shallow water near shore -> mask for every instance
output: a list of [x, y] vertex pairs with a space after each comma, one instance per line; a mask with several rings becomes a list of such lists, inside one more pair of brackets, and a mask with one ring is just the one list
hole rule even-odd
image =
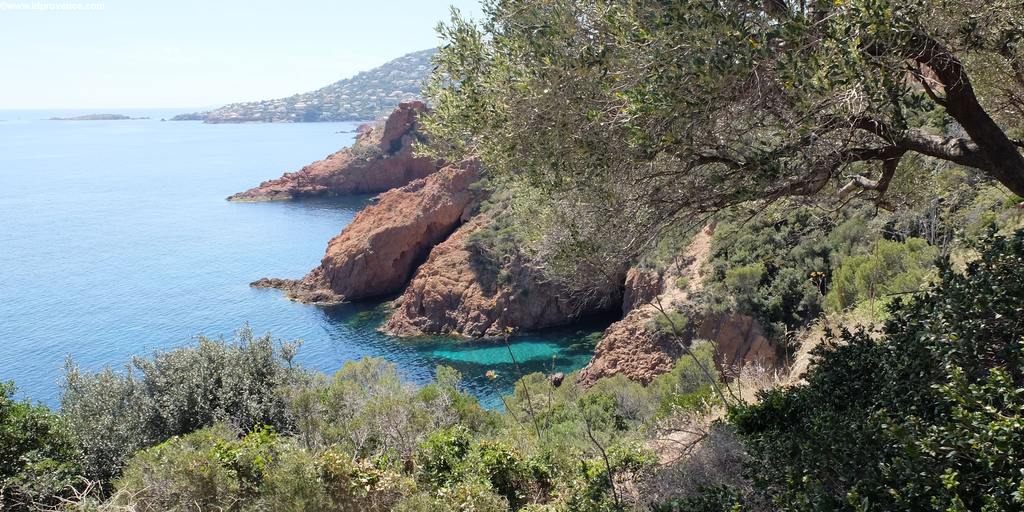
[[[516, 369], [503, 342], [438, 339], [400, 340], [376, 332], [380, 319], [376, 304], [352, 304], [323, 308], [290, 302], [277, 291], [249, 288], [248, 283], [261, 277], [299, 277], [318, 264], [327, 243], [369, 202], [369, 197], [278, 203], [226, 203], [224, 197], [323, 157], [352, 142], [355, 123], [205, 125], [197, 122], [160, 122], [178, 111], [127, 110], [112, 112], [150, 120], [57, 122], [45, 119], [92, 113], [68, 111], [0, 111], [0, 210], [0, 380], [15, 380], [20, 395], [54, 406], [58, 403], [62, 364], [68, 355], [84, 368], [121, 367], [134, 355], [186, 345], [198, 334], [230, 338], [238, 327], [249, 325], [257, 335], [269, 331], [275, 338], [304, 340], [297, 359], [304, 366], [331, 373], [348, 360], [374, 355], [394, 362], [405, 377], [420, 384], [432, 378], [436, 364], [450, 365], [463, 372], [465, 386], [488, 406], [500, 405], [499, 394], [508, 392], [519, 371], [571, 371], [585, 365], [594, 346], [591, 334], [608, 325], [606, 319], [595, 319], [573, 327], [515, 336], [511, 345], [520, 369]], [[483, 374], [493, 369], [499, 377], [490, 381]]]

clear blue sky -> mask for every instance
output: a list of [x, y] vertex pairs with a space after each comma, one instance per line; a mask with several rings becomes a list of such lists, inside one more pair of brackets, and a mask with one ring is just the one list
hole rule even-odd
[[480, 17], [479, 0], [205, 0], [95, 0], [95, 10], [75, 10], [64, 0], [0, 0], [0, 108], [16, 108], [207, 107], [238, 101], [267, 99], [315, 89], [409, 52], [436, 46], [435, 24], [448, 18], [450, 4], [473, 17]]

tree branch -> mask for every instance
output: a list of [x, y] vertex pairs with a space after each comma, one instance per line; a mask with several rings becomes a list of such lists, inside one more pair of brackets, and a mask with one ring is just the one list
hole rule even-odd
[[964, 129], [977, 149], [975, 159], [969, 165], [987, 172], [1016, 194], [1024, 195], [1024, 157], [1002, 129], [983, 108], [977, 98], [970, 80], [962, 64], [948, 49], [926, 34], [920, 33], [914, 36], [906, 47], [906, 57], [932, 70], [938, 82], [942, 84], [946, 94], [944, 108]]

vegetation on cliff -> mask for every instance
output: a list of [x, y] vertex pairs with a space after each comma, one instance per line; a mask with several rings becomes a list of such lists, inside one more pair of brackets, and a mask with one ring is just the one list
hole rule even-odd
[[583, 250], [614, 249], [627, 256], [649, 249], [667, 225], [697, 223], [701, 216], [749, 201], [773, 201], [786, 196], [825, 196], [843, 202], [858, 198], [889, 209], [898, 203], [890, 193], [896, 184], [936, 180], [933, 163], [970, 167], [1019, 195], [1024, 194], [1024, 160], [1020, 148], [1024, 49], [1021, 11], [1015, 2], [920, 0], [905, 2], [867, 0], [794, 2], [600, 2], [523, 0], [486, 3], [487, 20], [479, 26], [456, 17], [440, 30], [446, 41], [436, 59], [438, 67], [427, 90], [435, 108], [425, 123], [439, 155], [452, 158], [474, 153], [491, 172], [539, 189], [555, 215], [552, 232]]

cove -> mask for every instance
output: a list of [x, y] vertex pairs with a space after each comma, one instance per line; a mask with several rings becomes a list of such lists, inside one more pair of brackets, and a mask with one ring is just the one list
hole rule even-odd
[[[376, 332], [380, 317], [377, 303], [352, 304], [323, 308], [290, 302], [277, 291], [249, 288], [248, 283], [262, 276], [299, 277], [317, 264], [327, 243], [368, 203], [369, 196], [281, 203], [228, 203], [224, 197], [323, 157], [352, 142], [356, 123], [238, 124], [209, 125], [196, 122], [160, 122], [174, 112], [143, 110], [117, 111], [147, 120], [57, 122], [44, 119], [84, 114], [76, 111], [0, 111], [0, 212], [0, 379], [16, 381], [20, 396], [57, 406], [62, 365], [68, 356], [84, 368], [121, 367], [135, 356], [189, 344], [197, 334], [228, 337], [242, 325], [284, 340], [302, 339], [298, 363], [331, 374], [347, 361], [367, 356], [388, 358], [411, 382], [427, 382], [439, 363], [461, 370], [466, 387], [486, 405], [497, 406], [518, 375], [504, 345], [489, 341], [459, 341], [441, 338], [401, 340]], [[608, 320], [596, 319], [568, 328], [516, 335], [510, 344], [522, 371], [571, 371], [584, 365], [592, 352], [593, 334], [608, 324]], [[483, 376], [490, 369], [499, 375], [494, 381]]]

